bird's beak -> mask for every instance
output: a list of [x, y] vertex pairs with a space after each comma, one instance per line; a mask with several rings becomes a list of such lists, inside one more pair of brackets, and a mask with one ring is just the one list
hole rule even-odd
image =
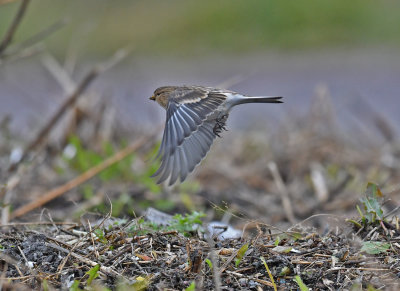
[[155, 101], [155, 96], [154, 95], [149, 98], [149, 99]]

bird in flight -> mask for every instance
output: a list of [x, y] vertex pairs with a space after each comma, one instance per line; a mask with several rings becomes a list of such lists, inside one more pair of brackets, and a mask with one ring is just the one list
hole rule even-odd
[[162, 183], [169, 178], [169, 185], [173, 185], [179, 178], [182, 183], [207, 154], [215, 138], [220, 136], [221, 132], [226, 129], [225, 125], [230, 111], [234, 106], [247, 103], [282, 103], [282, 97], [272, 97], [266, 96], [252, 97], [243, 95], [232, 91], [208, 87], [196, 86], [166, 86], [156, 89], [150, 99], [157, 102], [161, 106], [166, 109], [166, 122], [161, 145], [156, 158], [160, 158], [161, 164], [159, 168], [151, 177], [158, 177], [158, 183]]

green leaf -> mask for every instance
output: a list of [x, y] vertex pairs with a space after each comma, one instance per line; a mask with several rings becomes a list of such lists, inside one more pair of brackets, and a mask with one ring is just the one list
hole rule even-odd
[[348, 222], [352, 223], [359, 228], [360, 228], [364, 227], [359, 223], [356, 221], [352, 219], [346, 219], [346, 222]]
[[293, 248], [289, 246], [277, 246], [273, 248], [272, 247], [271, 251], [279, 253], [289, 253]]
[[92, 282], [95, 278], [99, 276], [98, 271], [100, 270], [100, 266], [98, 263], [97, 265], [90, 269], [86, 274], [90, 275], [89, 276], [88, 280], [87, 281], [87, 285], [90, 286]]
[[271, 281], [273, 285], [274, 291], [277, 291], [277, 287], [271, 272], [264, 258], [264, 257], [261, 256], [260, 258], [263, 263]]
[[203, 223], [201, 219], [201, 218], [205, 216], [205, 213], [195, 211], [190, 214], [186, 214], [185, 216], [178, 214], [174, 216], [169, 227], [170, 230], [175, 230], [179, 232], [184, 234], [186, 236], [190, 236], [190, 232], [192, 232], [199, 228], [202, 224]]
[[248, 244], [244, 244], [239, 250], [236, 256], [235, 263], [235, 267], [237, 268], [243, 258], [245, 254], [248, 249]]
[[286, 266], [282, 268], [279, 274], [279, 276], [286, 276], [290, 274], [291, 273], [291, 269], [288, 267]]
[[151, 281], [152, 275], [147, 275], [149, 276], [143, 277], [140, 276], [136, 278], [136, 282], [134, 283], [129, 287], [133, 288], [129, 290], [136, 291], [142, 291], [146, 290], [149, 285], [150, 285]]
[[362, 285], [358, 283], [356, 283], [352, 285], [350, 289], [350, 291], [363, 291]]
[[48, 283], [46, 279], [45, 278], [42, 282], [42, 287], [43, 291], [48, 291], [49, 290]]
[[104, 243], [105, 245], [108, 242], [104, 235], [104, 233], [103, 229], [97, 228], [98, 229], [94, 229], [93, 233], [96, 235], [100, 242]]
[[194, 280], [185, 290], [186, 291], [194, 291], [196, 287]]
[[295, 278], [295, 280], [299, 287], [301, 291], [309, 291], [309, 289], [304, 283], [299, 275], [296, 275]]
[[363, 213], [358, 205], [356, 205], [356, 208], [360, 216], [363, 223], [365, 223], [366, 219]]
[[275, 240], [274, 243], [275, 246], [277, 246], [284, 240], [290, 239], [289, 238], [289, 236], [285, 233], [278, 235]]
[[300, 240], [304, 237], [303, 236], [302, 234], [298, 232], [293, 232], [295, 233], [290, 233], [290, 235], [296, 242], [296, 240]]
[[368, 242], [363, 242], [363, 247], [362, 245], [361, 251], [365, 252], [369, 254], [378, 254], [387, 252], [388, 249], [389, 251], [390, 245], [391, 244], [377, 241], [366, 241]]
[[81, 291], [83, 290], [79, 288], [80, 281], [78, 280], [74, 280], [74, 282], [69, 289], [69, 291]]
[[364, 197], [360, 199], [364, 207], [365, 212], [366, 212], [365, 216], [368, 222], [373, 223], [378, 217], [379, 221], [384, 219], [381, 200], [382, 200], [382, 196], [383, 196], [379, 188], [376, 184], [372, 183], [368, 183], [366, 192]]
[[207, 258], [205, 261], [208, 265], [211, 271], [213, 269], [213, 265], [210, 259]]

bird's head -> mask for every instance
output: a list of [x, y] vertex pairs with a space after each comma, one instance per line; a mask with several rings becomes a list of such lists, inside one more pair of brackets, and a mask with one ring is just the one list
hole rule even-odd
[[155, 101], [156, 101], [165, 107], [168, 101], [170, 93], [174, 91], [177, 88], [174, 86], [164, 86], [156, 89], [153, 94], [149, 99]]

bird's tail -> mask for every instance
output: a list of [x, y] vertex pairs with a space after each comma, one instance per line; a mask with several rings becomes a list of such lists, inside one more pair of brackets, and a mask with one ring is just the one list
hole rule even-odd
[[283, 101], [281, 99], [284, 97], [279, 97], [261, 96], [246, 96], [245, 98], [241, 98], [238, 102], [238, 104], [253, 103], [283, 103]]

